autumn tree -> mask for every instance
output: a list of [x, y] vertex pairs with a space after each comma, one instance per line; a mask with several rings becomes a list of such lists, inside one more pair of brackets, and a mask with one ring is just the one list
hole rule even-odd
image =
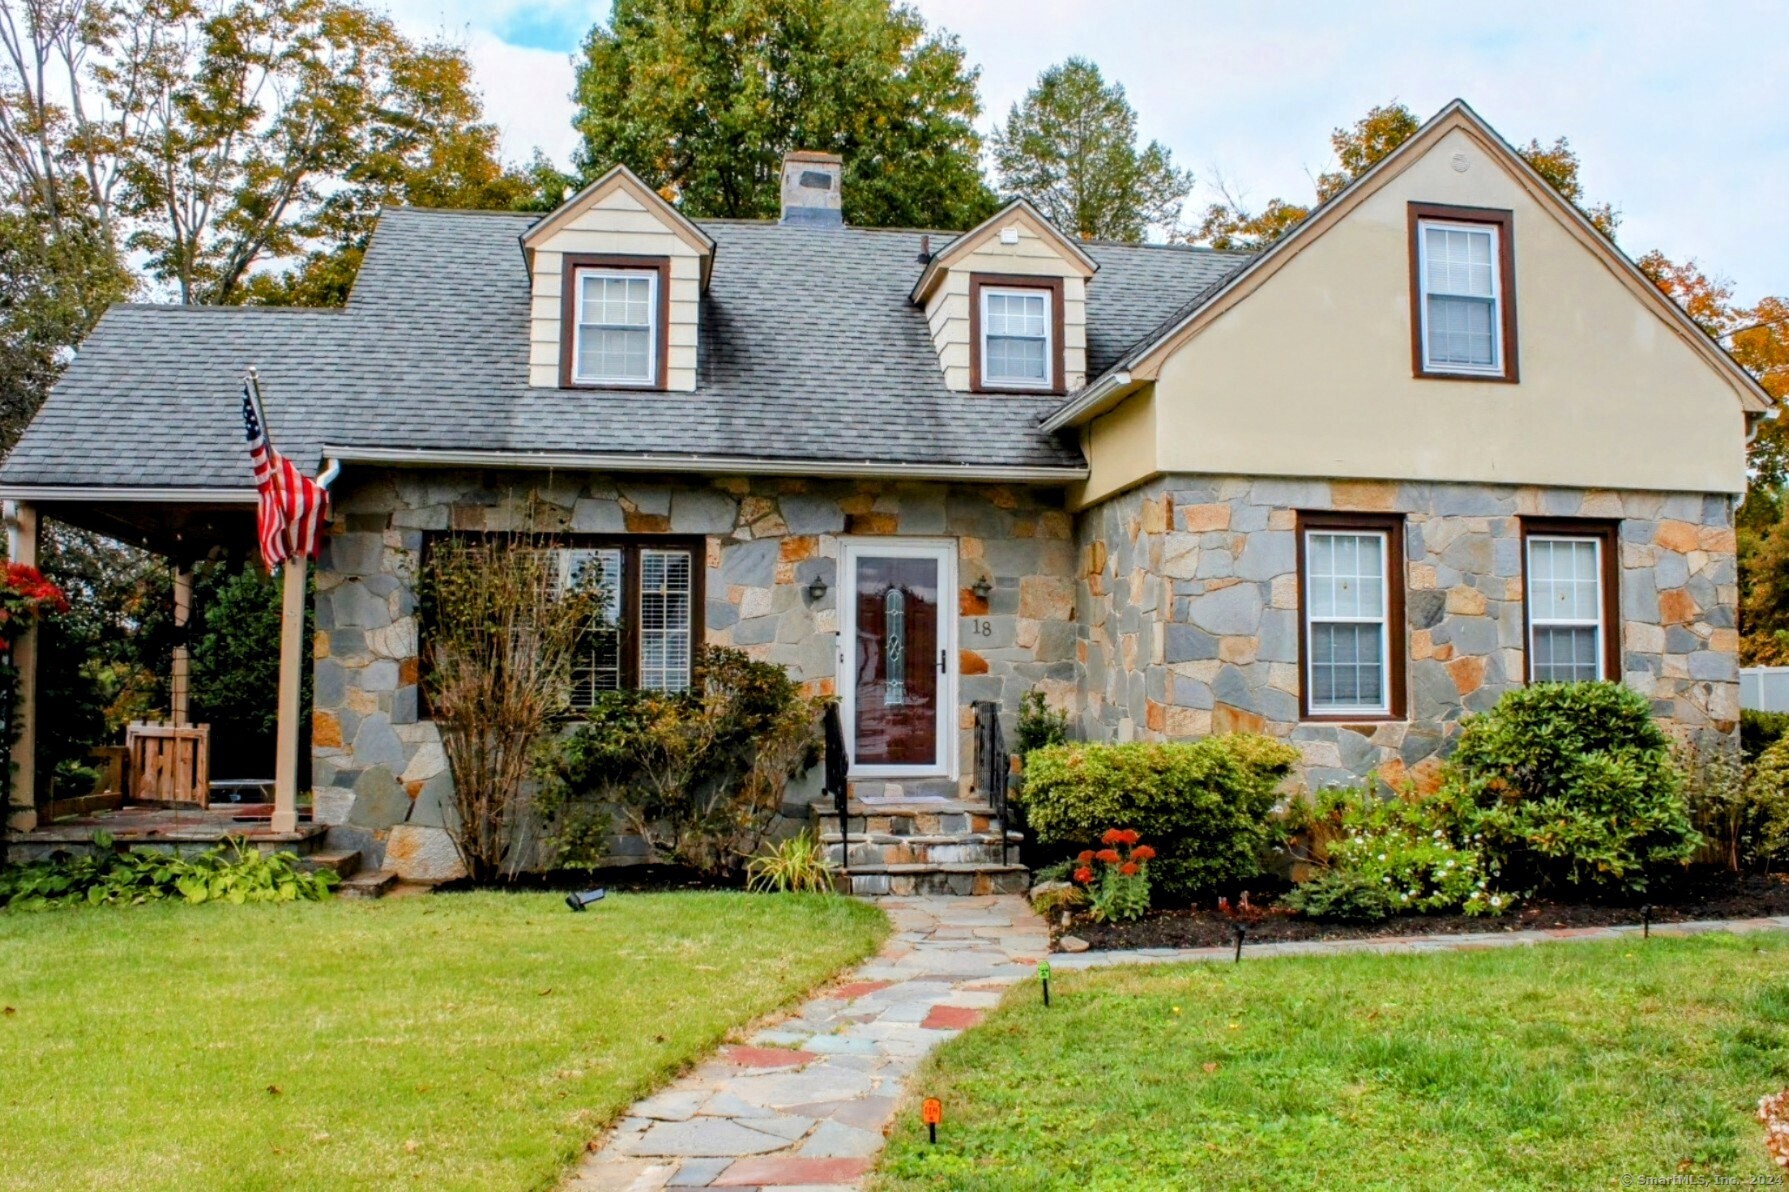
[[844, 159], [843, 216], [859, 226], [969, 227], [993, 211], [993, 201], [979, 170], [977, 75], [953, 35], [929, 31], [915, 10], [883, 0], [739, 0], [617, 0], [609, 23], [591, 28], [577, 70], [575, 123], [583, 139], [575, 160], [586, 182], [618, 162], [675, 199], [690, 217], [766, 218], [778, 214], [781, 159], [788, 150], [838, 152]]
[[1150, 228], [1174, 231], [1193, 180], [1191, 174], [1174, 167], [1170, 152], [1157, 141], [1139, 148], [1135, 112], [1118, 82], [1107, 83], [1096, 64], [1077, 56], [1044, 71], [1022, 102], [1014, 104], [1004, 125], [993, 136], [992, 151], [1002, 191], [1026, 198], [1059, 227], [1085, 238], [1140, 242]]

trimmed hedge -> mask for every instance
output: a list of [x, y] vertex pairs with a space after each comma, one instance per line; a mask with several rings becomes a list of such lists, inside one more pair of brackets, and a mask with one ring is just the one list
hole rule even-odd
[[1217, 885], [1257, 875], [1276, 831], [1270, 813], [1276, 801], [1276, 788], [1300, 757], [1297, 749], [1261, 735], [1235, 734], [1188, 742], [1072, 743], [1035, 750], [1025, 756], [1023, 788], [1013, 793], [1042, 843], [1093, 847], [1108, 828], [1135, 829], [1158, 853], [1150, 865], [1151, 880], [1161, 892], [1180, 898]]

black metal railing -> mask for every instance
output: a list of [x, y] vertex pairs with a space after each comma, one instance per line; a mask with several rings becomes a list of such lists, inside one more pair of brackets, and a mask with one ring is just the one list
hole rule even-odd
[[826, 705], [824, 716], [825, 753], [823, 793], [831, 796], [837, 813], [841, 843], [841, 872], [849, 872], [849, 789], [848, 774], [850, 762], [839, 706], [835, 701]]
[[1004, 740], [999, 714], [999, 705], [992, 701], [977, 701], [972, 704], [976, 750], [975, 779], [977, 794], [992, 807], [999, 825], [1002, 865], [1007, 864], [1012, 810], [1008, 797], [1011, 778], [1011, 757]]

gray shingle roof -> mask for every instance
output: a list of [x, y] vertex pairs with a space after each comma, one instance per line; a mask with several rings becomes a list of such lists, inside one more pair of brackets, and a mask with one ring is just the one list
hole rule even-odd
[[[1062, 399], [947, 391], [922, 313], [907, 300], [918, 270], [919, 233], [865, 229], [822, 230], [760, 222], [713, 221], [702, 225], [717, 241], [713, 280], [702, 307], [698, 390], [692, 393], [531, 389], [527, 383], [529, 281], [517, 238], [534, 216], [397, 209], [384, 214], [347, 309], [336, 311], [124, 305], [106, 314], [0, 472], [0, 483], [242, 487], [250, 480], [238, 416], [240, 376], [250, 363], [260, 369], [273, 442], [307, 469], [316, 468], [323, 446], [699, 455], [819, 461], [1045, 467], [1080, 464], [1073, 441], [1042, 433], [1037, 425]], [[1153, 327], [1248, 258], [1193, 249], [1087, 244], [1100, 269], [1089, 290], [1089, 373], [1096, 376]]]

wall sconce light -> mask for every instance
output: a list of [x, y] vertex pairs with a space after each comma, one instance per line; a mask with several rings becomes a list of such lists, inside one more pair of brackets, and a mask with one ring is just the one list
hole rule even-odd
[[972, 585], [970, 590], [974, 593], [978, 600], [985, 601], [989, 598], [993, 586], [991, 581], [986, 576], [982, 576]]
[[829, 587], [824, 577], [817, 575], [806, 587], [807, 596], [811, 602], [817, 603], [823, 599], [828, 592]]

